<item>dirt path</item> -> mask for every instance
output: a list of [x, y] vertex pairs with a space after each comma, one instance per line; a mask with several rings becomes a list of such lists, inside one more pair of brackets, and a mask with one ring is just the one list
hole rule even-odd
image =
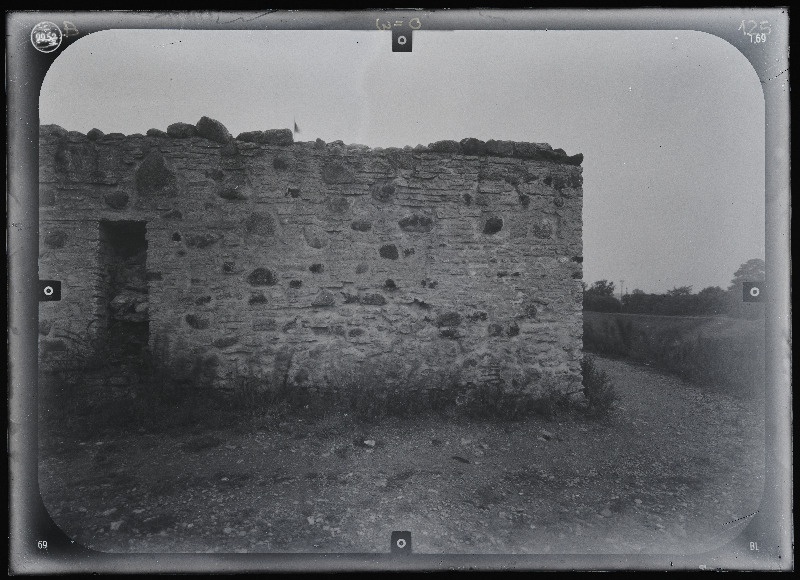
[[609, 373], [621, 397], [618, 411], [604, 423], [571, 416], [559, 421], [532, 420], [508, 424], [483, 423], [427, 418], [414, 422], [388, 421], [376, 426], [357, 426], [341, 416], [310, 425], [293, 419], [247, 433], [225, 431], [200, 435], [143, 435], [63, 445], [57, 450], [43, 450], [40, 465], [40, 491], [52, 518], [73, 538], [87, 547], [106, 552], [387, 552], [392, 530], [411, 530], [415, 553], [697, 553], [719, 546], [740, 532], [747, 519], [729, 523], [757, 511], [763, 486], [763, 402], [757, 398], [744, 400], [702, 390], [665, 374], [598, 357], [598, 365]]

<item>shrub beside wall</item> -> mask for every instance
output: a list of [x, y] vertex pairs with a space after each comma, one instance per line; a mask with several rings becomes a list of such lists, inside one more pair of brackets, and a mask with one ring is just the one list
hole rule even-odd
[[721, 317], [675, 317], [651, 315], [636, 315], [612, 313], [584, 312], [584, 349], [608, 356], [626, 357], [637, 362], [646, 363], [668, 371], [697, 384], [722, 387], [727, 391], [738, 393], [753, 393], [763, 390], [765, 378], [765, 326], [763, 320], [746, 320]]

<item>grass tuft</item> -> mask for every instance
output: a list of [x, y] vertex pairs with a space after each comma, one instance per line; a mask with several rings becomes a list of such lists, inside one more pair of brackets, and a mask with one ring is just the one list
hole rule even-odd
[[[161, 433], [170, 431], [199, 432], [221, 429], [249, 432], [276, 427], [288, 418], [321, 425], [345, 419], [356, 424], [370, 424], [389, 418], [411, 418], [431, 414], [441, 417], [515, 422], [537, 414], [549, 420], [572, 408], [570, 398], [553, 378], [531, 388], [506, 389], [502, 384], [464, 385], [457, 370], [440, 368], [410, 381], [400, 366], [356, 369], [327, 381], [325, 388], [314, 385], [273, 384], [267, 379], [245, 374], [229, 379], [224, 390], [214, 386], [216, 361], [202, 356], [186, 357], [166, 365], [156, 356], [148, 353], [137, 377], [131, 377], [131, 371], [110, 368], [102, 369], [98, 386], [96, 369], [64, 368], [39, 379], [43, 439], [65, 437], [81, 439], [127, 432]], [[130, 385], [112, 386], [118, 378], [130, 379]], [[603, 404], [594, 399], [593, 410]]]
[[583, 392], [587, 401], [587, 414], [593, 417], [600, 418], [608, 416], [613, 408], [617, 399], [616, 391], [607, 373], [596, 367], [593, 357], [585, 356], [582, 362], [583, 388]]

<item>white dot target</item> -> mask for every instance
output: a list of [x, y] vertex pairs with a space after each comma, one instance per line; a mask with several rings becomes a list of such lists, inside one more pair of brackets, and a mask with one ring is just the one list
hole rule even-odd
[[398, 44], [401, 45], [405, 45], [407, 41], [406, 37], [404, 36], [399, 36], [397, 39]]
[[46, 296], [50, 296], [52, 295], [54, 291], [52, 287], [53, 286], [46, 286], [43, 291]]
[[755, 286], [751, 288], [749, 292], [750, 296], [754, 297], [754, 298], [759, 296], [760, 295], [760, 291], [759, 287]]
[[402, 538], [399, 538], [396, 542], [397, 547], [401, 549], [405, 548], [406, 546], [406, 540]]

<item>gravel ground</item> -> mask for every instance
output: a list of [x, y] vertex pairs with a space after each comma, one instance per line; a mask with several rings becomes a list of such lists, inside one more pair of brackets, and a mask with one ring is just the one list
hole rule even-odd
[[55, 448], [41, 449], [40, 492], [51, 517], [72, 538], [87, 547], [106, 552], [388, 552], [391, 530], [411, 530], [414, 553], [588, 553], [698, 553], [720, 546], [738, 534], [759, 505], [763, 487], [764, 457], [763, 397], [737, 398], [690, 384], [647, 368], [598, 357], [597, 364], [611, 376], [621, 400], [611, 418], [600, 422], [573, 415], [550, 421], [535, 419], [505, 424], [424, 418], [414, 421], [389, 420], [374, 426], [360, 426], [341, 416], [310, 423], [297, 420], [274, 422], [270, 428], [181, 435], [138, 435], [76, 443], [63, 441]]

